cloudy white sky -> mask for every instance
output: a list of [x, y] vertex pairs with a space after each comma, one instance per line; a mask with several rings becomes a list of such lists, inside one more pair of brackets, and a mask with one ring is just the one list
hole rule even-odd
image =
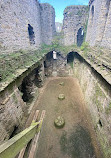
[[88, 5], [89, 0], [38, 0], [42, 3], [49, 3], [55, 8], [56, 16], [56, 22], [62, 22], [63, 18], [63, 12], [66, 7], [66, 6], [73, 5]]

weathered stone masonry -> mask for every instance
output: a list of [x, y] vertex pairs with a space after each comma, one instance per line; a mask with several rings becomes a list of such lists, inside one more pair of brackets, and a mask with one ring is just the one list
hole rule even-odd
[[41, 29], [42, 43], [49, 44], [51, 44], [53, 37], [55, 34], [55, 11], [53, 7], [47, 3], [42, 3], [41, 5], [40, 3], [41, 18]]
[[[40, 46], [42, 42], [46, 43], [46, 40], [44, 40], [46, 31], [48, 32], [48, 37], [46, 37], [46, 39], [49, 38], [49, 40], [48, 44], [50, 44], [52, 39], [52, 36], [55, 34], [53, 33], [55, 30], [55, 21], [54, 23], [55, 16], [55, 12], [52, 6], [51, 6], [47, 4], [47, 10], [49, 10], [49, 14], [46, 15], [48, 16], [42, 16], [46, 13], [42, 7], [46, 5], [45, 4], [41, 4], [41, 6], [37, 0], [23, 0], [25, 1], [19, 0], [5, 0], [7, 1], [1, 0], [0, 3], [0, 47], [4, 50], [9, 50], [28, 49], [32, 46], [37, 47], [39, 47]], [[47, 30], [47, 29], [49, 25], [51, 26], [48, 31]], [[44, 25], [45, 23], [47, 27], [43, 27]], [[42, 31], [44, 28], [44, 32], [42, 35]], [[47, 25], [46, 22], [48, 23]], [[41, 20], [42, 18], [42, 22]]]
[[106, 47], [111, 48], [111, 1], [109, 0], [90, 0], [89, 4], [90, 6], [89, 16], [87, 32], [86, 40], [91, 46], [100, 45]]
[[75, 6], [71, 5], [73, 6], [68, 6], [64, 11], [63, 29], [64, 37], [64, 44], [66, 45], [70, 45], [77, 44], [77, 36], [80, 31], [80, 34], [82, 34], [82, 30], [84, 35], [84, 32], [85, 27], [88, 17], [88, 6]]
[[0, 92], [0, 144], [4, 142], [2, 141], [9, 139], [15, 130], [15, 129], [19, 130], [17, 132], [23, 129], [25, 123], [27, 119], [31, 109], [32, 108], [34, 103], [34, 100], [35, 94], [37, 99], [39, 92], [39, 88], [42, 86], [44, 78], [44, 59], [43, 59], [33, 65], [23, 73], [15, 80], [6, 87], [5, 88], [5, 89]]
[[77, 53], [75, 52], [71, 52], [73, 56], [74, 54], [74, 59], [73, 68], [74, 76], [78, 78], [80, 84], [84, 95], [85, 103], [86, 107], [90, 113], [93, 125], [97, 135], [97, 138], [100, 144], [100, 147], [102, 151], [105, 158], [110, 158], [111, 152], [111, 133], [110, 135], [111, 127], [111, 123], [110, 125], [111, 119], [110, 113], [111, 99], [111, 87], [109, 83], [94, 69], [92, 65], [91, 65]]

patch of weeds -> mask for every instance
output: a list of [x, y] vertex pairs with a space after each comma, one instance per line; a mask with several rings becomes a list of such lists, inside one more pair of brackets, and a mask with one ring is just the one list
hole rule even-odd
[[110, 157], [111, 153], [111, 148], [108, 142], [108, 137], [107, 139], [106, 135], [102, 134], [102, 136], [100, 133], [99, 138], [99, 139], [102, 151], [103, 152], [105, 157], [108, 158]]
[[101, 65], [100, 70], [105, 70], [106, 68], [102, 66]]
[[106, 114], [110, 114], [111, 110], [111, 102], [110, 101], [108, 108], [107, 106], [105, 110]]
[[83, 42], [82, 46], [80, 48], [81, 51], [83, 51], [83, 56], [86, 57], [87, 57], [89, 49], [89, 44], [85, 42]]
[[103, 108], [101, 104], [102, 104], [100, 100], [102, 100], [100, 99], [106, 96], [104, 94], [98, 85], [97, 83], [95, 86], [95, 92], [92, 99], [93, 103], [96, 104], [96, 105], [99, 111], [100, 110], [102, 113], [103, 109]]
[[97, 97], [99, 96], [103, 97], [101, 96], [105, 96], [104, 95], [102, 91], [98, 85], [96, 84], [95, 88], [95, 92]]
[[83, 42], [82, 46], [80, 48], [81, 51], [85, 51], [88, 50], [89, 44], [87, 42]]
[[49, 49], [50, 51], [50, 46], [47, 51], [47, 48], [42, 49], [33, 51], [30, 51], [20, 50], [13, 53], [7, 54], [8, 55], [1, 54], [0, 57], [0, 70], [1, 82], [7, 82], [5, 81], [9, 82], [14, 79], [15, 79], [17, 70], [20, 69], [24, 69], [28, 67], [26, 66], [30, 67], [33, 64], [37, 62], [38, 62], [38, 61], [44, 54], [48, 52]]
[[69, 62], [70, 65], [73, 70], [73, 62]]
[[64, 86], [65, 84], [66, 83], [62, 82], [58, 85]]

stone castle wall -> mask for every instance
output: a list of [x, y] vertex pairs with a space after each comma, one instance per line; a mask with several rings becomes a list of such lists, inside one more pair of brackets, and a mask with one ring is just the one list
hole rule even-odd
[[[24, 100], [22, 100], [20, 92], [17, 87], [13, 87], [11, 91], [7, 88], [7, 89], [4, 94], [4, 91], [0, 98], [0, 144], [4, 142], [4, 140], [5, 140], [9, 139], [15, 129], [16, 128], [24, 126], [22, 123], [23, 119], [23, 116], [24, 112], [22, 111], [26, 110], [26, 106], [25, 102], [22, 101]], [[25, 119], [25, 116], [24, 117]]]
[[55, 11], [53, 7], [47, 3], [42, 3], [41, 5], [40, 3], [41, 17], [41, 31], [42, 39], [42, 43], [49, 44], [51, 44], [53, 37], [55, 34]]
[[89, 5], [90, 5], [89, 17], [88, 24], [86, 40], [91, 46], [99, 45], [104, 46], [110, 48], [111, 48], [111, 1], [109, 0], [92, 0], [94, 1], [90, 1]]
[[[52, 38], [55, 26], [54, 17], [55, 19], [55, 12], [53, 8], [53, 7], [47, 5], [47, 11], [48, 9], [50, 13], [46, 15], [44, 10], [42, 11], [41, 10], [41, 6], [37, 0], [23, 0], [25, 1], [19, 0], [5, 0], [7, 1], [1, 0], [0, 3], [0, 46], [1, 48], [6, 50], [10, 50], [27, 49], [31, 47], [38, 47], [41, 45], [42, 41], [44, 41], [45, 35], [41, 36], [41, 33], [44, 28], [44, 32], [48, 31], [47, 30], [47, 27], [43, 27], [43, 29], [40, 27], [45, 25], [47, 20], [47, 25], [52, 25], [50, 28], [48, 35], [49, 39], [49, 45]], [[42, 15], [45, 15], [42, 19], [42, 21], [40, 20], [41, 18], [41, 11], [42, 13]]]
[[89, 110], [92, 121], [94, 128], [95, 131], [97, 135], [97, 138], [100, 144], [101, 150], [104, 156], [104, 158], [108, 158], [110, 157], [111, 135], [110, 133], [111, 129], [111, 123], [110, 125], [111, 117], [110, 113], [111, 99], [111, 94], [110, 85], [90, 66], [84, 59], [79, 56], [74, 55], [74, 74], [78, 79], [82, 89], [84, 95], [86, 108]]
[[88, 17], [88, 6], [68, 6], [64, 11], [63, 29], [64, 35], [64, 44], [66, 45], [70, 45], [77, 44], [77, 38], [78, 30], [82, 28], [84, 32], [85, 27]]

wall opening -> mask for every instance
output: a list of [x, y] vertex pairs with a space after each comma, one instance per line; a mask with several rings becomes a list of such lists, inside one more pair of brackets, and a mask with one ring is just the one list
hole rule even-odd
[[103, 126], [101, 120], [99, 118], [99, 124], [101, 128]]
[[83, 28], [80, 28], [77, 33], [77, 45], [79, 48], [82, 44], [84, 40], [84, 33]]
[[35, 44], [35, 35], [33, 29], [33, 28], [29, 23], [28, 26], [28, 31], [30, 43], [31, 45]]
[[93, 5], [91, 9], [92, 17], [94, 16], [94, 7]]
[[46, 54], [46, 57], [44, 63], [44, 75], [47, 77], [51, 76], [53, 69], [53, 63], [54, 61], [53, 56], [53, 52], [48, 52], [50, 53]]
[[16, 135], [18, 130], [18, 127], [16, 126], [14, 126], [13, 131], [10, 136], [9, 139], [10, 139]]
[[33, 99], [33, 95], [31, 94], [33, 90], [33, 82], [29, 79], [31, 78], [28, 77], [24, 78], [24, 79], [22, 83], [20, 87], [19, 85], [19, 90], [21, 91], [23, 95], [22, 94], [22, 98], [24, 102], [28, 102]]
[[68, 64], [73, 62], [74, 60], [74, 54], [75, 53], [71, 52], [67, 55], [67, 62]]
[[45, 64], [41, 63], [33, 70], [32, 71], [32, 72], [27, 75], [23, 80], [21, 84], [18, 88], [19, 90], [22, 94], [21, 96], [23, 101], [27, 103], [32, 103], [32, 101], [33, 101], [38, 88], [42, 87], [43, 86], [44, 76], [44, 65]]
[[[41, 88], [43, 85], [43, 75], [44, 77], [43, 70], [43, 65], [41, 63], [35, 70], [35, 74], [34, 85], [35, 83], [36, 87]], [[45, 64], [45, 66], [46, 66], [46, 65]]]

